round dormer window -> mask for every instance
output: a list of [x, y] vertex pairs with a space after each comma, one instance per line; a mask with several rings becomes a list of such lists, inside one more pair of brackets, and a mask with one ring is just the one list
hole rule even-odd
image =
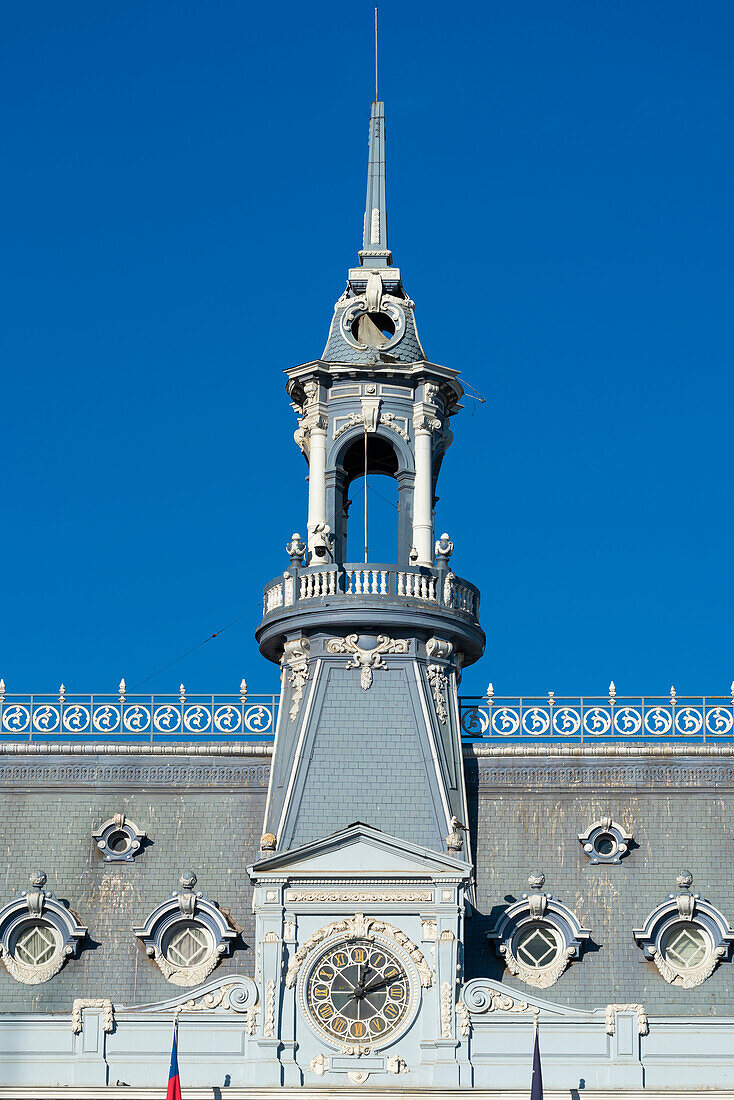
[[668, 965], [679, 972], [685, 972], [695, 970], [707, 963], [712, 950], [712, 944], [701, 926], [692, 922], [681, 922], [674, 925], [664, 936], [662, 947], [664, 958]]
[[541, 970], [551, 966], [559, 959], [564, 947], [561, 936], [553, 926], [546, 922], [540, 922], [523, 929], [519, 932], [513, 945], [513, 952], [518, 961], [525, 967], [534, 970]]

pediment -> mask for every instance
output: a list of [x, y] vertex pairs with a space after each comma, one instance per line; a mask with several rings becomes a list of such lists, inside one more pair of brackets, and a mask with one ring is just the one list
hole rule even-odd
[[326, 876], [338, 878], [361, 877], [405, 877], [413, 879], [469, 879], [472, 867], [464, 861], [407, 842], [360, 823], [356, 823], [343, 830], [298, 848], [260, 860], [247, 870], [254, 879], [273, 875], [296, 878], [315, 876]]

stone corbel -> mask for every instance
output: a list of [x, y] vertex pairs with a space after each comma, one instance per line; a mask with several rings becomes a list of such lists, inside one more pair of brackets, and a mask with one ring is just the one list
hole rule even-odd
[[351, 653], [355, 656], [344, 666], [348, 669], [360, 669], [360, 682], [362, 690], [368, 690], [373, 682], [373, 669], [386, 670], [388, 667], [382, 659], [382, 653], [408, 653], [409, 643], [407, 639], [393, 639], [383, 635], [378, 636], [376, 646], [369, 649], [362, 648], [358, 644], [359, 635], [352, 634], [342, 638], [335, 638], [327, 640], [326, 651], [333, 654]]

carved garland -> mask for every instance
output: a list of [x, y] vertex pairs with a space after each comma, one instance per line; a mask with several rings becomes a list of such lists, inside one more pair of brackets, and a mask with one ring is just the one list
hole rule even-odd
[[372, 938], [372, 933], [384, 933], [391, 937], [407, 952], [415, 966], [419, 976], [421, 987], [426, 988], [431, 986], [433, 979], [433, 972], [419, 948], [401, 931], [391, 924], [358, 913], [353, 917], [349, 917], [338, 920], [316, 931], [295, 953], [288, 967], [285, 982], [287, 988], [291, 988], [295, 985], [300, 969], [311, 952], [319, 945], [333, 935], [343, 933], [349, 938], [368, 939]]
[[427, 666], [427, 674], [430, 683], [435, 705], [437, 717], [442, 724], [446, 723], [448, 716], [446, 691], [448, 683], [448, 678], [442, 667], [437, 665], [432, 664]]
[[282, 664], [287, 665], [290, 671], [290, 684], [293, 689], [289, 711], [290, 722], [294, 722], [298, 714], [309, 674], [310, 641], [305, 637], [285, 642]]
[[450, 982], [444, 981], [441, 987], [441, 1032], [442, 1038], [452, 1038], [452, 988]]

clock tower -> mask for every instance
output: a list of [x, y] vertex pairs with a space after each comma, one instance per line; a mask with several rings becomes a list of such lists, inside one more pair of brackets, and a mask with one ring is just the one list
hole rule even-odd
[[[418, 336], [415, 314], [387, 241], [384, 104], [371, 104], [368, 179], [362, 248], [334, 311], [323, 356], [287, 370], [287, 388], [297, 419], [295, 439], [308, 465], [308, 513], [305, 538], [295, 533], [286, 548], [290, 564], [264, 590], [263, 620], [256, 635], [263, 655], [281, 666], [281, 700], [259, 858], [249, 871], [255, 887], [257, 979], [261, 994], [253, 1084], [340, 1086], [346, 1076], [354, 1083], [450, 1087], [469, 1083], [467, 1054], [457, 990], [462, 977], [464, 916], [473, 876], [457, 700], [461, 669], [481, 656], [485, 640], [477, 616], [480, 593], [451, 569], [452, 541], [433, 530], [436, 483], [463, 393], [457, 371], [428, 361]], [[396, 561], [346, 560], [351, 482], [376, 473], [397, 481]]]

